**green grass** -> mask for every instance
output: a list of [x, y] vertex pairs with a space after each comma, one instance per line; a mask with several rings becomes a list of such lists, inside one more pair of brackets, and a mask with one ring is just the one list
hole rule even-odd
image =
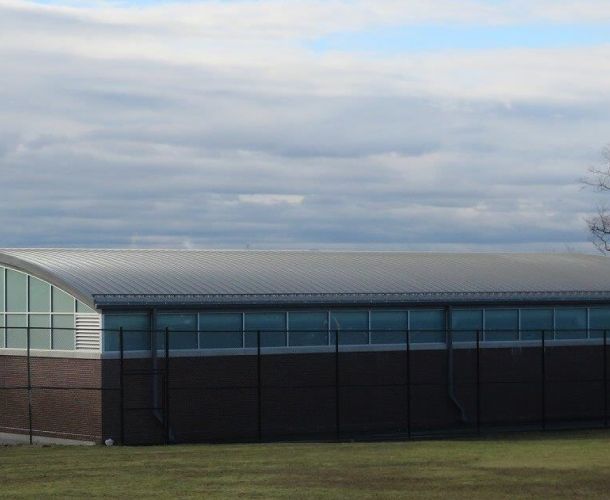
[[219, 445], [193, 445], [158, 447], [30, 447], [26, 446], [0, 447], [0, 498], [48, 497], [63, 498], [69, 497], [226, 498], [385, 498], [408, 497], [436, 498], [606, 498], [610, 493], [610, 432], [592, 431], [548, 434], [523, 434], [484, 439], [335, 444], [331, 443]]

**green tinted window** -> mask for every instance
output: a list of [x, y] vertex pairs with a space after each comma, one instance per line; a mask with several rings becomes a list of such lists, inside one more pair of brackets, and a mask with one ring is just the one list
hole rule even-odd
[[453, 310], [451, 314], [451, 320], [452, 336], [453, 340], [458, 342], [463, 341], [476, 341], [477, 332], [481, 332], [483, 325], [483, 315], [482, 310]]
[[0, 312], [4, 312], [5, 308], [5, 268], [0, 267]]
[[330, 324], [331, 334], [331, 343], [336, 343], [335, 332], [339, 331], [339, 343], [351, 345], [358, 344], [368, 344], [368, 311], [338, 311], [336, 312], [331, 312], [331, 320]]
[[541, 340], [543, 330], [545, 333], [545, 339], [552, 339], [553, 323], [553, 309], [521, 309], [521, 338], [524, 340]]
[[241, 313], [203, 313], [199, 315], [200, 345], [203, 348], [242, 348], [242, 317]]
[[409, 319], [410, 325], [410, 340], [415, 343], [436, 342], [444, 343], [446, 334], [445, 331], [445, 310], [423, 310], [411, 310]]
[[271, 312], [269, 313], [245, 313], [246, 347], [257, 347], [257, 332], [260, 331], [260, 341], [262, 347], [286, 346], [286, 313]]
[[74, 316], [67, 314], [62, 314], [58, 315], [53, 315], [52, 322], [53, 329], [52, 330], [52, 349], [63, 350], [73, 350], [75, 347], [74, 324]]
[[118, 351], [120, 346], [119, 341], [119, 328], [123, 328], [124, 350], [150, 350], [151, 346], [150, 339], [150, 326], [149, 315], [144, 313], [112, 314], [104, 315], [104, 350], [109, 351]]
[[163, 348], [165, 341], [165, 329], [167, 328], [169, 332], [169, 347], [172, 349], [197, 349], [198, 345], [197, 318], [197, 314], [160, 314], [157, 318], [157, 325], [156, 327], [159, 340], [158, 344], [158, 348]]
[[27, 278], [25, 274], [8, 269], [7, 268], [6, 279], [6, 293], [7, 311], [12, 312], [27, 312]]
[[5, 347], [6, 343], [5, 342], [6, 335], [5, 337], [5, 328], [4, 330], [5, 322], [5, 316], [2, 314], [0, 314], [0, 348]]
[[408, 327], [408, 313], [405, 311], [371, 311], [371, 344], [397, 344], [406, 342], [406, 331]]
[[29, 318], [31, 345], [32, 349], [51, 349], [50, 321], [50, 316], [45, 314], [31, 314]]
[[519, 340], [519, 313], [517, 309], [485, 309], [485, 340], [489, 341], [514, 340]]
[[50, 285], [34, 277], [30, 277], [29, 288], [29, 312], [50, 312], [51, 293], [51, 289]]
[[289, 312], [289, 345], [294, 346], [305, 346], [328, 345], [328, 314], [325, 312]]
[[607, 339], [610, 339], [610, 308], [591, 308], [589, 311], [589, 318], [590, 338], [603, 338], [605, 330]]
[[27, 346], [27, 316], [20, 314], [10, 314], [6, 316], [7, 329], [6, 332], [6, 348], [21, 348], [25, 349]]
[[60, 289], [53, 287], [52, 290], [52, 300], [53, 298], [52, 308], [53, 312], [74, 313], [74, 298]]
[[87, 305], [77, 300], [76, 303], [76, 312], [81, 313], [96, 313], [96, 311]]
[[587, 337], [587, 311], [583, 308], [566, 309], [562, 308], [557, 308], [555, 319], [556, 324], [555, 339], [581, 339]]

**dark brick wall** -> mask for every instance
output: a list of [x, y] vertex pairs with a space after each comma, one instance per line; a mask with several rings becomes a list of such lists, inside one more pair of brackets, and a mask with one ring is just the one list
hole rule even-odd
[[[336, 361], [334, 354], [265, 355], [260, 360], [261, 387], [259, 391], [256, 356], [172, 358], [170, 368], [170, 397], [172, 441], [185, 442], [259, 439], [259, 414], [262, 439], [275, 439], [305, 437], [331, 437], [335, 436], [337, 417], [343, 435], [406, 432], [409, 400], [412, 432], [474, 428], [477, 416], [476, 350], [460, 350], [453, 352], [454, 393], [465, 414], [466, 422], [462, 420], [460, 411], [449, 395], [447, 376], [450, 364], [447, 351], [412, 351], [410, 361], [410, 383], [408, 388], [405, 352], [381, 352], [341, 353], [339, 360], [339, 392], [335, 387]], [[542, 369], [541, 348], [484, 348], [480, 352], [480, 425], [506, 425], [539, 424], [542, 417]], [[604, 408], [603, 359], [602, 347], [547, 347], [545, 358], [545, 410], [547, 421], [602, 421]], [[125, 430], [127, 441], [135, 443], [164, 442], [163, 425], [150, 411], [126, 411]], [[152, 406], [151, 375], [128, 375], [125, 380], [126, 407]], [[104, 390], [104, 434], [116, 438], [120, 433], [117, 391]], [[118, 361], [104, 361], [104, 388], [118, 387]], [[125, 360], [126, 371], [150, 367], [150, 360]], [[339, 397], [339, 413], [336, 407], [337, 393]]]
[[[152, 363], [151, 359], [126, 359], [124, 363], [124, 408], [123, 419], [125, 442], [129, 444], [152, 444], [164, 442], [163, 426], [156, 413], [152, 408], [161, 404], [153, 398], [154, 377], [158, 377], [158, 401], [163, 397], [160, 390], [163, 384], [161, 377], [151, 373]], [[120, 366], [119, 360], [104, 360], [102, 372], [103, 389], [103, 427], [102, 432], [104, 439], [111, 437], [116, 441], [120, 443], [121, 435]]]
[[[260, 383], [257, 356], [231, 356], [172, 358], [170, 366], [170, 412], [172, 440], [178, 442], [239, 441], [266, 439], [335, 437], [337, 418], [343, 435], [396, 433], [407, 431], [409, 405], [411, 430], [415, 432], [473, 428], [477, 418], [477, 351], [460, 349], [453, 352], [454, 393], [467, 418], [464, 423], [459, 409], [449, 396], [448, 371], [451, 365], [447, 352], [442, 350], [411, 351], [408, 380], [406, 352], [383, 352], [341, 353], [337, 364], [334, 354], [303, 354], [265, 355], [260, 358]], [[107, 437], [121, 439], [119, 360], [91, 360], [32, 357], [32, 395], [33, 427], [37, 434], [102, 442]], [[543, 414], [542, 358], [540, 347], [480, 349], [479, 396], [480, 422], [482, 426], [539, 424]], [[600, 346], [547, 347], [544, 360], [545, 376], [545, 412], [548, 423], [571, 421], [602, 422], [604, 409], [603, 350]], [[164, 443], [164, 373], [150, 374], [151, 359], [125, 359], [124, 432], [127, 444]], [[26, 358], [21, 356], [0, 356], [0, 386], [10, 388], [0, 389], [0, 432], [28, 432], [28, 396], [26, 390], [13, 387], [27, 385]], [[339, 390], [335, 386], [337, 365]], [[165, 368], [162, 358], [157, 368]]]
[[[101, 360], [93, 360], [66, 358], [31, 357], [32, 405], [32, 427], [35, 435], [73, 439], [102, 441]], [[0, 432], [27, 433], [29, 428], [28, 391], [22, 388], [27, 386], [27, 359], [23, 356], [0, 356]]]

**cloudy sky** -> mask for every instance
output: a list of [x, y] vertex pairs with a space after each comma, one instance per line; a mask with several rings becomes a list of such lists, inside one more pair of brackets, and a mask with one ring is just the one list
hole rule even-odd
[[183, 2], [131, 1], [0, 1], [0, 246], [287, 248], [362, 248], [424, 250], [592, 251], [584, 220], [602, 200], [577, 182], [599, 159], [600, 150], [610, 141], [610, 3], [606, 0], [434, 0], [254, 0]]

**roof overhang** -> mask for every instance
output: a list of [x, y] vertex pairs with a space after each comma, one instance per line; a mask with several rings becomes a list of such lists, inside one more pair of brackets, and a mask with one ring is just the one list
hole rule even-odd
[[610, 292], [579, 291], [571, 292], [519, 292], [473, 292], [451, 293], [408, 293], [306, 294], [299, 293], [291, 294], [100, 294], [94, 295], [95, 303], [100, 307], [114, 307], [118, 306], [137, 307], [189, 307], [200, 306], [204, 307], [229, 306], [272, 306], [286, 305], [318, 306], [341, 305], [346, 306], [427, 305], [454, 305], [480, 303], [564, 303], [591, 302], [610, 303]]

